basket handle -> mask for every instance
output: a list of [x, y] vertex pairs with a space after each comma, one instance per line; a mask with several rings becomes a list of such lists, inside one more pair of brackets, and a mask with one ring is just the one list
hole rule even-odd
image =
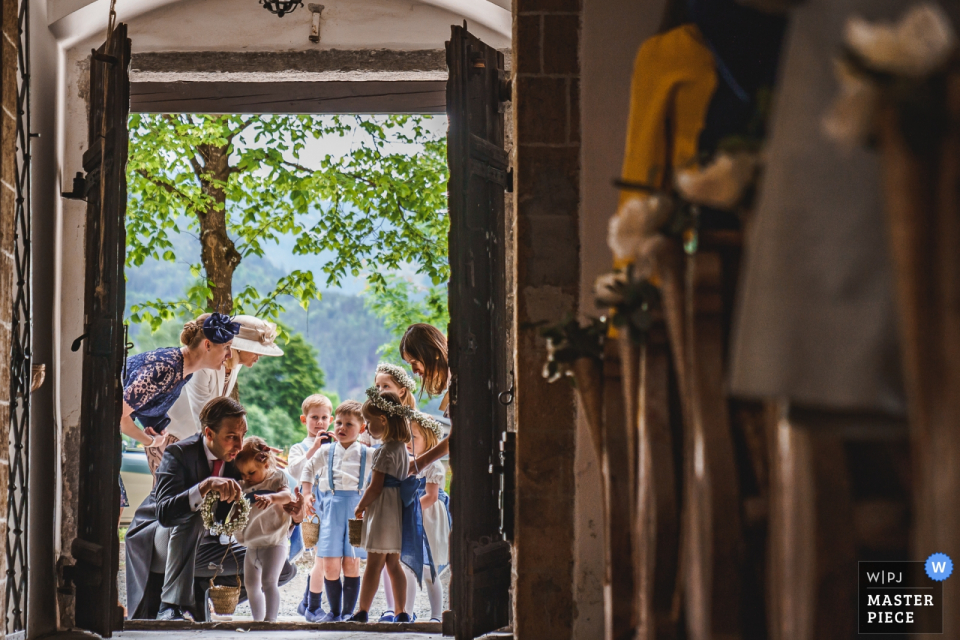
[[241, 567], [236, 556], [232, 543], [229, 542], [223, 556], [217, 566], [214, 576], [210, 580], [210, 585], [211, 587], [215, 586], [215, 580], [219, 575], [222, 568], [222, 564], [225, 559], [228, 552], [232, 554], [237, 569], [236, 578], [237, 576], [238, 583], [237, 587], [242, 588]]

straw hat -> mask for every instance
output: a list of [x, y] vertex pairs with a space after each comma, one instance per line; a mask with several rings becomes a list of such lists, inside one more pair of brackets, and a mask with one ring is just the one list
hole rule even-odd
[[233, 321], [240, 324], [240, 331], [234, 338], [231, 345], [234, 350], [249, 352], [264, 356], [281, 356], [285, 353], [274, 343], [277, 335], [277, 328], [275, 324], [267, 322], [252, 316], [238, 315], [233, 317]]

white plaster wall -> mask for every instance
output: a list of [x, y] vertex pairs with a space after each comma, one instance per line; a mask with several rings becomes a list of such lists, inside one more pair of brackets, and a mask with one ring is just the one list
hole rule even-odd
[[[664, 0], [583, 0], [583, 13], [581, 43], [581, 208], [580, 212], [581, 260], [580, 317], [595, 316], [599, 313], [594, 305], [593, 283], [597, 276], [611, 269], [612, 255], [606, 244], [607, 222], [616, 209], [619, 194], [611, 185], [611, 180], [619, 175], [622, 162], [629, 105], [629, 94], [634, 58], [641, 43], [656, 32], [661, 20]], [[584, 640], [602, 639], [604, 630], [603, 589], [604, 568], [600, 471], [582, 415], [577, 449], [576, 542], [575, 590], [578, 610], [573, 637]]]

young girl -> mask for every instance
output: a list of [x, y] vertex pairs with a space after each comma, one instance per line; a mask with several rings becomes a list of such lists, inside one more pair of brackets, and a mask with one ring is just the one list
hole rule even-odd
[[[413, 410], [417, 408], [415, 395], [416, 389], [416, 384], [412, 377], [401, 367], [388, 363], [379, 363], [376, 371], [375, 382], [376, 389], [381, 393], [388, 392], [396, 394], [400, 399], [403, 405]], [[395, 605], [391, 582], [388, 573], [385, 568], [381, 575], [387, 608], [380, 617], [379, 622], [395, 622]], [[367, 436], [369, 445], [377, 444], [370, 439], [369, 433], [364, 433], [361, 437]], [[412, 599], [407, 601], [412, 603]]]
[[367, 622], [369, 609], [379, 585], [380, 573], [385, 565], [390, 576], [397, 614], [395, 620], [399, 622], [410, 622], [410, 616], [406, 612], [406, 578], [400, 564], [400, 556], [403, 549], [403, 524], [404, 516], [403, 493], [409, 493], [401, 485], [408, 475], [409, 461], [405, 445], [411, 438], [406, 412], [397, 395], [390, 393], [380, 394], [374, 387], [367, 391], [368, 399], [361, 409], [369, 431], [384, 444], [373, 455], [372, 479], [355, 511], [355, 517], [363, 519], [361, 546], [367, 551], [368, 557], [361, 586], [359, 610], [348, 620], [358, 622]]
[[[430, 549], [435, 575], [429, 565], [424, 565], [423, 577], [431, 608], [431, 622], [440, 622], [443, 609], [443, 587], [439, 579], [439, 574], [448, 562], [448, 543], [450, 531], [450, 524], [448, 508], [449, 499], [443, 488], [447, 479], [443, 463], [435, 461], [416, 475], [420, 480], [420, 500], [424, 533]], [[411, 422], [413, 437], [407, 448], [414, 457], [436, 446], [442, 436], [442, 430], [440, 424], [428, 416], [416, 411]], [[417, 585], [412, 579], [408, 579], [407, 602], [414, 602]]]
[[245, 439], [241, 450], [234, 462], [242, 477], [241, 487], [247, 499], [254, 503], [246, 528], [236, 536], [237, 540], [247, 548], [244, 563], [244, 581], [254, 620], [276, 621], [280, 604], [279, 577], [288, 553], [288, 533], [292, 518], [284, 512], [283, 506], [293, 500], [284, 472], [277, 467], [275, 455], [262, 438], [252, 436]]

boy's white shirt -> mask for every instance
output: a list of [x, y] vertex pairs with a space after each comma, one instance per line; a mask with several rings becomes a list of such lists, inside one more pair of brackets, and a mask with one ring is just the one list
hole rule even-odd
[[308, 461], [306, 454], [315, 442], [316, 438], [308, 436], [303, 441], [292, 446], [288, 458], [287, 470], [292, 477], [298, 481], [300, 480], [302, 472]]
[[[317, 488], [324, 492], [330, 490], [329, 477], [327, 469], [331, 446], [336, 447], [334, 453], [334, 467], [333, 471], [334, 483], [337, 491], [356, 491], [367, 486], [371, 477], [374, 449], [355, 441], [346, 449], [337, 442], [323, 445], [305, 465], [300, 477], [301, 482], [317, 483]], [[364, 447], [367, 451], [366, 460], [365, 477], [362, 481], [362, 487], [358, 477], [360, 473], [361, 451]]]

